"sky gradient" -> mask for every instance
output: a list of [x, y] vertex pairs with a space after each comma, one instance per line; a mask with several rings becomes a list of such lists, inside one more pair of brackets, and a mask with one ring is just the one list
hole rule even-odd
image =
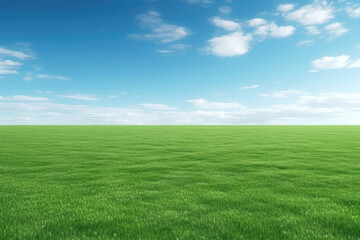
[[0, 124], [212, 124], [360, 124], [360, 5], [356, 0], [312, 1], [276, 1], [254, 0], [250, 1], [220, 0], [104, 0], [53, 1], [43, 0], [2, 0], [0, 4]]

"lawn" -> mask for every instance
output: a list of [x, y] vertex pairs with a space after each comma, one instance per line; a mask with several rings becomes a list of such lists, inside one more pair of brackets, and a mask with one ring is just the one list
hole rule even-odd
[[209, 239], [360, 239], [360, 126], [0, 126], [0, 239]]

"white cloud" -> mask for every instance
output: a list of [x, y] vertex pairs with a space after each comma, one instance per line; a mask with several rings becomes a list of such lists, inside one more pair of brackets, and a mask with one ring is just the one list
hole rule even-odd
[[228, 31], [236, 31], [241, 29], [241, 27], [239, 23], [233, 21], [227, 20], [222, 19], [218, 17], [215, 17], [211, 19], [211, 22], [216, 26], [224, 29]]
[[22, 63], [13, 61], [11, 60], [3, 60], [5, 61], [0, 61], [0, 74], [4, 75], [7, 74], [18, 74], [18, 71], [17, 71], [13, 69], [19, 66], [23, 65]]
[[201, 3], [208, 4], [212, 4], [215, 2], [212, 0], [185, 0], [189, 3]]
[[156, 52], [164, 54], [169, 54], [174, 52], [171, 50], [166, 50], [162, 49], [164, 50], [155, 50]]
[[297, 44], [297, 46], [301, 47], [302, 46], [310, 46], [314, 44], [314, 40], [301, 40], [303, 41], [299, 41]]
[[295, 95], [302, 95], [306, 94], [306, 92], [298, 90], [286, 90], [282, 91], [272, 92], [260, 94], [261, 96], [265, 97], [282, 98], [288, 98]]
[[156, 52], [161, 53], [166, 55], [169, 54], [182, 51], [185, 51], [187, 47], [187, 45], [183, 44], [173, 44], [175, 45], [170, 45], [168, 49], [163, 49], [155, 50]]
[[356, 8], [350, 7], [346, 7], [345, 9], [349, 16], [353, 18], [359, 18], [360, 16], [360, 7]]
[[199, 108], [193, 111], [173, 110], [174, 111], [144, 109], [141, 107], [124, 108], [120, 107], [98, 107], [82, 105], [59, 104], [55, 103], [38, 101], [24, 101], [22, 102], [0, 101], [0, 124], [100, 124], [104, 125], [109, 124], [133, 125], [144, 124], [178, 124], [182, 125], [189, 124], [229, 124], [233, 125], [242, 124], [323, 124], [360, 124], [360, 93], [347, 93], [331, 92], [314, 95], [302, 95], [287, 104], [281, 105], [269, 105], [259, 108], [247, 108], [243, 107], [238, 103], [233, 104], [225, 103], [212, 104], [212, 102], [204, 101], [197, 101]]
[[25, 76], [23, 78], [24, 81], [31, 81], [33, 79], [32, 72], [27, 72]]
[[0, 56], [3, 55], [5, 55], [20, 59], [24, 60], [27, 59], [31, 58], [31, 56], [23, 52], [17, 51], [12, 50], [0, 47]]
[[336, 69], [345, 68], [349, 63], [349, 56], [347, 55], [340, 55], [342, 56], [332, 57], [326, 56], [322, 58], [314, 60], [312, 63], [312, 66], [316, 69]]
[[59, 97], [72, 99], [77, 100], [94, 101], [98, 101], [99, 99], [97, 98], [82, 94], [70, 94], [66, 95], [59, 95]]
[[293, 4], [281, 4], [279, 5], [278, 5], [277, 9], [279, 10], [277, 11], [284, 12], [282, 13], [288, 12], [293, 10], [295, 5]]
[[233, 109], [244, 108], [244, 106], [239, 103], [235, 102], [210, 102], [204, 99], [195, 99], [193, 100], [188, 100], [187, 102], [194, 104], [195, 107], [203, 109]]
[[290, 13], [285, 14], [285, 18], [290, 21], [296, 21], [303, 25], [307, 25], [305, 26], [312, 25], [323, 24], [327, 22], [331, 19], [334, 18], [334, 9], [326, 2], [328, 1], [314, 1], [314, 3], [306, 5], [297, 10], [289, 12]]
[[307, 29], [307, 33], [310, 35], [317, 35], [321, 34], [321, 31], [315, 26], [307, 26], [306, 29]]
[[18, 72], [14, 70], [4, 69], [0, 69], [0, 74], [5, 74], [3, 75], [8, 74], [18, 74]]
[[342, 23], [338, 22], [336, 22], [331, 24], [330, 24], [324, 27], [324, 28], [328, 33], [330, 36], [334, 37], [338, 37], [348, 32], [349, 30], [344, 27]]
[[259, 18], [255, 18], [253, 19], [252, 19], [248, 21], [248, 25], [251, 27], [256, 27], [262, 25], [267, 24], [267, 21], [265, 19]]
[[188, 47], [184, 44], [173, 44], [175, 45], [171, 45], [170, 48], [177, 50], [184, 50]]
[[22, 63], [13, 61], [11, 60], [3, 60], [5, 61], [0, 61], [0, 69], [11, 67], [14, 67], [23, 65]]
[[0, 101], [34, 101], [36, 102], [41, 101], [48, 101], [49, 99], [45, 97], [36, 97], [21, 95], [16, 95], [12, 96], [4, 96], [6, 97], [0, 96]]
[[283, 38], [288, 37], [294, 34], [295, 32], [295, 27], [291, 26], [292, 25], [284, 26], [279, 26], [277, 25], [273, 22], [271, 22], [271, 23], [257, 27], [255, 31], [255, 34], [258, 35], [265, 37], [270, 36], [276, 38]]
[[359, 68], [360, 68], [360, 59], [347, 66], [348, 69]]
[[249, 34], [245, 35], [241, 32], [239, 31], [226, 35], [225, 35], [218, 37], [213, 38], [208, 41], [209, 45], [206, 50], [211, 54], [212, 54], [223, 57], [230, 57], [239, 56], [245, 54], [249, 51], [250, 47], [250, 43], [253, 37]]
[[257, 88], [261, 86], [258, 84], [256, 84], [254, 85], [241, 87], [242, 90], [247, 90]]
[[55, 92], [49, 91], [39, 90], [35, 91], [38, 93], [47, 94], [52, 94]]
[[134, 34], [130, 35], [130, 37], [138, 39], [149, 40], [158, 40], [162, 43], [167, 43], [179, 40], [184, 38], [190, 34], [190, 31], [184, 27], [170, 24], [166, 23], [160, 18], [160, 14], [154, 11], [150, 11], [146, 14], [138, 16], [138, 18], [143, 26], [150, 29], [152, 33], [142, 35]]
[[303, 105], [310, 105], [314, 107], [339, 108], [345, 108], [343, 109], [356, 107], [360, 110], [360, 94], [358, 93], [344, 93], [334, 92], [330, 92], [328, 93], [323, 93], [317, 96], [313, 96], [309, 95], [303, 96], [298, 100], [299, 103]]
[[34, 77], [40, 79], [52, 79], [65, 80], [69, 80], [71, 79], [63, 76], [57, 76], [42, 74], [38, 74]]
[[227, 6], [221, 6], [223, 7], [219, 7], [219, 11], [224, 14], [230, 14], [231, 12], [231, 8]]
[[164, 104], [160, 104], [146, 103], [141, 103], [143, 104], [139, 104], [143, 107], [148, 109], [157, 110], [175, 110], [178, 108], [170, 107]]

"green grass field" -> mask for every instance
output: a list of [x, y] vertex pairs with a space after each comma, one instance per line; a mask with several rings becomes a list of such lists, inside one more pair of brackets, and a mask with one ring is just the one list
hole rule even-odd
[[360, 239], [360, 127], [346, 126], [0, 126], [0, 239], [204, 239]]

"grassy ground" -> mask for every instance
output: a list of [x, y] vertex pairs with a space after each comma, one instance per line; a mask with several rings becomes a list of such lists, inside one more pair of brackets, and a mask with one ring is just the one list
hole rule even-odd
[[106, 126], [102, 127], [88, 126], [0, 126], [0, 239], [250, 239], [360, 239], [360, 127], [248, 126]]

